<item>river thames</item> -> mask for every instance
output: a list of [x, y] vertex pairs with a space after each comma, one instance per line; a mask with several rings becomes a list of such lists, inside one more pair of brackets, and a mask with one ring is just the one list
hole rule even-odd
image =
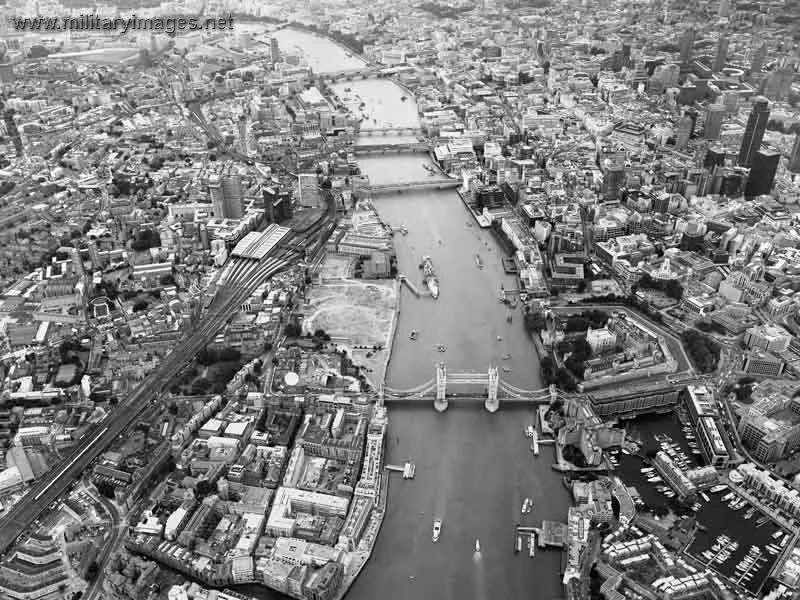
[[[391, 478], [387, 512], [372, 558], [346, 597], [355, 600], [406, 600], [410, 598], [456, 600], [514, 600], [528, 597], [549, 600], [563, 597], [559, 580], [561, 554], [555, 550], [537, 551], [535, 558], [513, 553], [514, 524], [540, 525], [543, 519], [565, 521], [569, 497], [559, 475], [551, 469], [553, 450], [549, 446], [535, 459], [522, 430], [535, 419], [532, 408], [502, 406], [496, 414], [486, 413], [482, 402], [455, 401], [445, 413], [437, 413], [429, 400], [419, 404], [391, 406], [386, 462], [400, 464], [411, 457], [417, 468], [414, 481]], [[399, 270], [420, 286], [419, 262], [423, 255], [431, 255], [440, 283], [440, 299], [417, 298], [403, 288], [398, 328], [386, 383], [393, 388], [410, 388], [434, 378], [436, 362], [444, 361], [448, 369], [486, 372], [489, 366], [506, 367], [499, 376], [517, 386], [532, 389], [541, 388], [536, 350], [524, 329], [519, 311], [508, 323], [506, 309], [498, 300], [500, 286], [516, 288], [516, 281], [504, 273], [501, 262], [502, 252], [490, 233], [477, 227], [454, 190], [393, 193], [373, 199], [382, 219], [395, 226], [406, 225], [409, 235], [395, 237]], [[413, 98], [402, 99], [407, 92], [387, 80], [346, 82], [333, 86], [340, 97], [352, 96], [369, 116], [371, 128], [392, 124], [419, 125]], [[360, 169], [375, 183], [405, 182], [423, 179], [428, 175], [422, 164], [430, 159], [423, 153], [359, 158]], [[301, 49], [319, 72], [358, 67], [333, 42], [302, 32], [282, 30], [278, 38], [282, 48]], [[434, 518], [443, 519], [441, 540], [435, 544], [430, 540]], [[522, 517], [520, 508], [525, 496], [535, 500], [533, 513]], [[420, 332], [416, 342], [408, 338], [411, 329]], [[480, 538], [481, 554], [474, 555], [475, 540]], [[446, 352], [437, 352], [436, 344], [445, 344]], [[479, 255], [486, 268], [480, 269], [475, 256]], [[340, 55], [346, 59], [341, 65], [334, 58]]]

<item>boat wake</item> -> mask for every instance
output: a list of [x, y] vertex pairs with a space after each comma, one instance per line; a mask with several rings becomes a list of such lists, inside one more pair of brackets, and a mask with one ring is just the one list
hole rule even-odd
[[483, 556], [480, 550], [478, 546], [472, 557], [474, 577], [474, 587], [475, 593], [474, 598], [477, 600], [489, 600], [486, 584], [485, 575], [485, 566]]

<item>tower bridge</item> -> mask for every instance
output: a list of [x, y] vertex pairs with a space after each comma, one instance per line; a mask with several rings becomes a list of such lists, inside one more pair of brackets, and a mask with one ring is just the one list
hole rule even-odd
[[[533, 390], [526, 390], [502, 381], [497, 367], [489, 366], [486, 372], [466, 371], [448, 371], [445, 363], [437, 363], [435, 377], [413, 388], [401, 390], [381, 385], [378, 390], [379, 402], [390, 403], [433, 401], [435, 410], [442, 412], [447, 409], [450, 400], [482, 401], [487, 411], [493, 413], [497, 411], [501, 402], [508, 402], [534, 404], [549, 404], [561, 395], [554, 386]], [[484, 386], [485, 391], [483, 395], [474, 391], [448, 392], [448, 386]]]

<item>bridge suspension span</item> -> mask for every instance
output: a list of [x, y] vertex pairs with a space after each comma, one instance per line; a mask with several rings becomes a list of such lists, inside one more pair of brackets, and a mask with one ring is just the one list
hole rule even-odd
[[[435, 409], [442, 412], [448, 408], [449, 399], [460, 398], [472, 400], [483, 400], [486, 410], [492, 413], [499, 409], [500, 401], [525, 402], [539, 404], [550, 403], [561, 395], [554, 386], [535, 390], [527, 390], [510, 384], [501, 380], [498, 367], [489, 366], [486, 372], [462, 371], [449, 371], [444, 362], [436, 364], [436, 377], [412, 388], [401, 390], [382, 385], [378, 389], [379, 402], [418, 401], [424, 399], [433, 399]], [[482, 394], [473, 392], [448, 392], [449, 386], [482, 386], [486, 391]]]

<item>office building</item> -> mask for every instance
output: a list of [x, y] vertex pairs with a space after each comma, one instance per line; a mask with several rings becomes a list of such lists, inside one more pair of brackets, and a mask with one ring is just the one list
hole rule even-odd
[[743, 340], [748, 347], [752, 349], [758, 349], [770, 352], [784, 352], [788, 349], [793, 336], [785, 329], [777, 325], [767, 324], [752, 327], [746, 330]]
[[694, 121], [691, 115], [687, 111], [678, 121], [676, 129], [676, 149], [681, 150], [685, 149], [691, 137], [693, 130]]
[[722, 31], [716, 47], [716, 50], [712, 65], [712, 72], [717, 73], [723, 69], [726, 63], [729, 43], [726, 32]]
[[696, 37], [696, 33], [694, 29], [690, 28], [679, 41], [681, 65], [685, 67], [688, 67], [692, 61], [694, 45]]
[[214, 218], [237, 219], [243, 217], [243, 200], [242, 183], [241, 178], [237, 175], [211, 175], [208, 180], [208, 188], [212, 206], [212, 210]]
[[738, 165], [743, 166], [750, 167], [761, 145], [766, 128], [770, 113], [768, 100], [762, 96], [754, 98], [752, 109], [746, 126], [738, 159]]
[[746, 188], [745, 195], [748, 197], [753, 197], [770, 193], [781, 156], [780, 152], [768, 149], [756, 151], [752, 164]]
[[715, 146], [707, 150], [703, 165], [705, 169], [707, 169], [713, 173], [715, 168], [724, 166], [727, 154], [724, 148]]
[[706, 112], [704, 130], [704, 138], [707, 140], [715, 140], [719, 139], [723, 122], [726, 114], [726, 110], [723, 104], [712, 104], [707, 108]]
[[267, 222], [272, 223], [280, 223], [291, 217], [293, 212], [292, 207], [292, 194], [291, 190], [283, 189], [276, 185], [266, 186], [262, 190], [264, 201], [264, 205]]
[[750, 68], [751, 74], [755, 74], [760, 73], [763, 67], [767, 54], [767, 46], [764, 42], [753, 54]]
[[0, 65], [0, 84], [9, 84], [14, 83], [16, 79], [12, 64], [4, 63]]
[[738, 429], [743, 443], [747, 446], [754, 458], [763, 462], [777, 460], [788, 455], [800, 446], [800, 399], [790, 397], [783, 393], [776, 393], [756, 401], [742, 418], [739, 424]]
[[793, 146], [789, 156], [788, 167], [789, 171], [796, 173], [800, 173], [800, 133], [798, 133], [795, 138]]

